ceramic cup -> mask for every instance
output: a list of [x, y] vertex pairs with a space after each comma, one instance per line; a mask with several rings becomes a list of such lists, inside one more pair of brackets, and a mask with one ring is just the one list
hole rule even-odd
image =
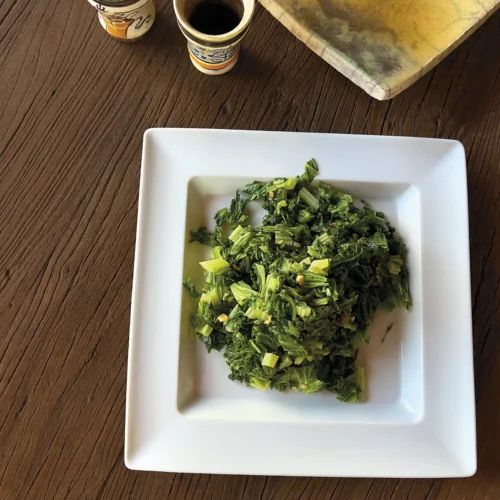
[[138, 40], [148, 32], [152, 26], [155, 19], [155, 6], [152, 0], [88, 0], [91, 5], [97, 9], [99, 21], [103, 28], [114, 38], [120, 41], [127, 42], [132, 42]]
[[193, 65], [201, 72], [211, 75], [221, 75], [232, 69], [238, 60], [241, 42], [248, 30], [253, 14], [255, 6], [255, 0], [216, 0], [220, 3], [232, 8], [241, 18], [239, 24], [229, 32], [219, 35], [211, 35], [200, 32], [191, 26], [189, 19], [194, 10], [198, 5], [208, 0], [174, 0], [174, 7], [180, 29], [187, 39], [188, 52]]

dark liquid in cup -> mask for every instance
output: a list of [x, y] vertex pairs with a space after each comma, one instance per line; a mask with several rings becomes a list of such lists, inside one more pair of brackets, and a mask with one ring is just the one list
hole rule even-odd
[[232, 31], [241, 22], [241, 15], [229, 6], [217, 0], [204, 0], [195, 7], [192, 13], [189, 17], [189, 22], [191, 26], [202, 33], [209, 35], [221, 35]]

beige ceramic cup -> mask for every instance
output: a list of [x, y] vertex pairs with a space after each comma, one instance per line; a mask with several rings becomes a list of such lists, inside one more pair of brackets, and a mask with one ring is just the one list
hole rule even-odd
[[140, 39], [148, 32], [153, 25], [155, 18], [155, 6], [153, 0], [87, 0], [98, 12], [99, 21], [103, 28], [115, 39], [124, 42], [132, 42]]
[[200, 32], [191, 26], [189, 19], [195, 8], [202, 2], [207, 0], [174, 0], [174, 7], [180, 29], [188, 41], [188, 52], [194, 66], [203, 73], [211, 75], [218, 75], [226, 73], [233, 68], [238, 59], [241, 42], [248, 30], [255, 9], [255, 0], [217, 0], [228, 6], [238, 13], [241, 20], [235, 28], [227, 33], [219, 35], [211, 35]]

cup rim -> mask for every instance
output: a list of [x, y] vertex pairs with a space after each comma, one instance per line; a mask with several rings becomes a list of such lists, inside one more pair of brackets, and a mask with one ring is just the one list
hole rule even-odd
[[130, 11], [130, 7], [140, 8], [147, 4], [149, 0], [118, 0], [114, 1], [106, 0], [88, 0], [90, 4], [97, 8], [99, 10], [107, 11], [111, 13], [126, 12]]
[[243, 32], [249, 25], [255, 9], [255, 0], [242, 0], [244, 11], [242, 19], [234, 29], [221, 35], [210, 35], [199, 31], [192, 27], [185, 15], [180, 9], [181, 0], [173, 0], [174, 9], [178, 22], [183, 30], [194, 38], [211, 44], [218, 44], [226, 42], [233, 39]]

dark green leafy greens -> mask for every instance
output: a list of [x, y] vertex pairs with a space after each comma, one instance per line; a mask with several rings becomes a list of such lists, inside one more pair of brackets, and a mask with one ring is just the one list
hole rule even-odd
[[[193, 317], [194, 329], [208, 350], [224, 350], [224, 357], [231, 371], [229, 378], [260, 389], [298, 390], [308, 394], [324, 390], [334, 392], [338, 399], [345, 402], [360, 402], [364, 384], [363, 369], [356, 364], [357, 345], [368, 341], [368, 328], [378, 307], [388, 310], [410, 306], [408, 273], [403, 261], [405, 246], [383, 214], [374, 210], [367, 202], [355, 204], [351, 195], [336, 190], [323, 182], [310, 185], [318, 172], [316, 161], [306, 162], [304, 173], [298, 177], [250, 184], [237, 193], [229, 206], [215, 214], [216, 229], [211, 233], [204, 227], [192, 233], [192, 240], [212, 247], [211, 260], [200, 263], [206, 274], [201, 295], [188, 278], [183, 284], [194, 298], [199, 298], [197, 313]], [[260, 226], [252, 227], [245, 212], [249, 201], [261, 200], [266, 213]]]

